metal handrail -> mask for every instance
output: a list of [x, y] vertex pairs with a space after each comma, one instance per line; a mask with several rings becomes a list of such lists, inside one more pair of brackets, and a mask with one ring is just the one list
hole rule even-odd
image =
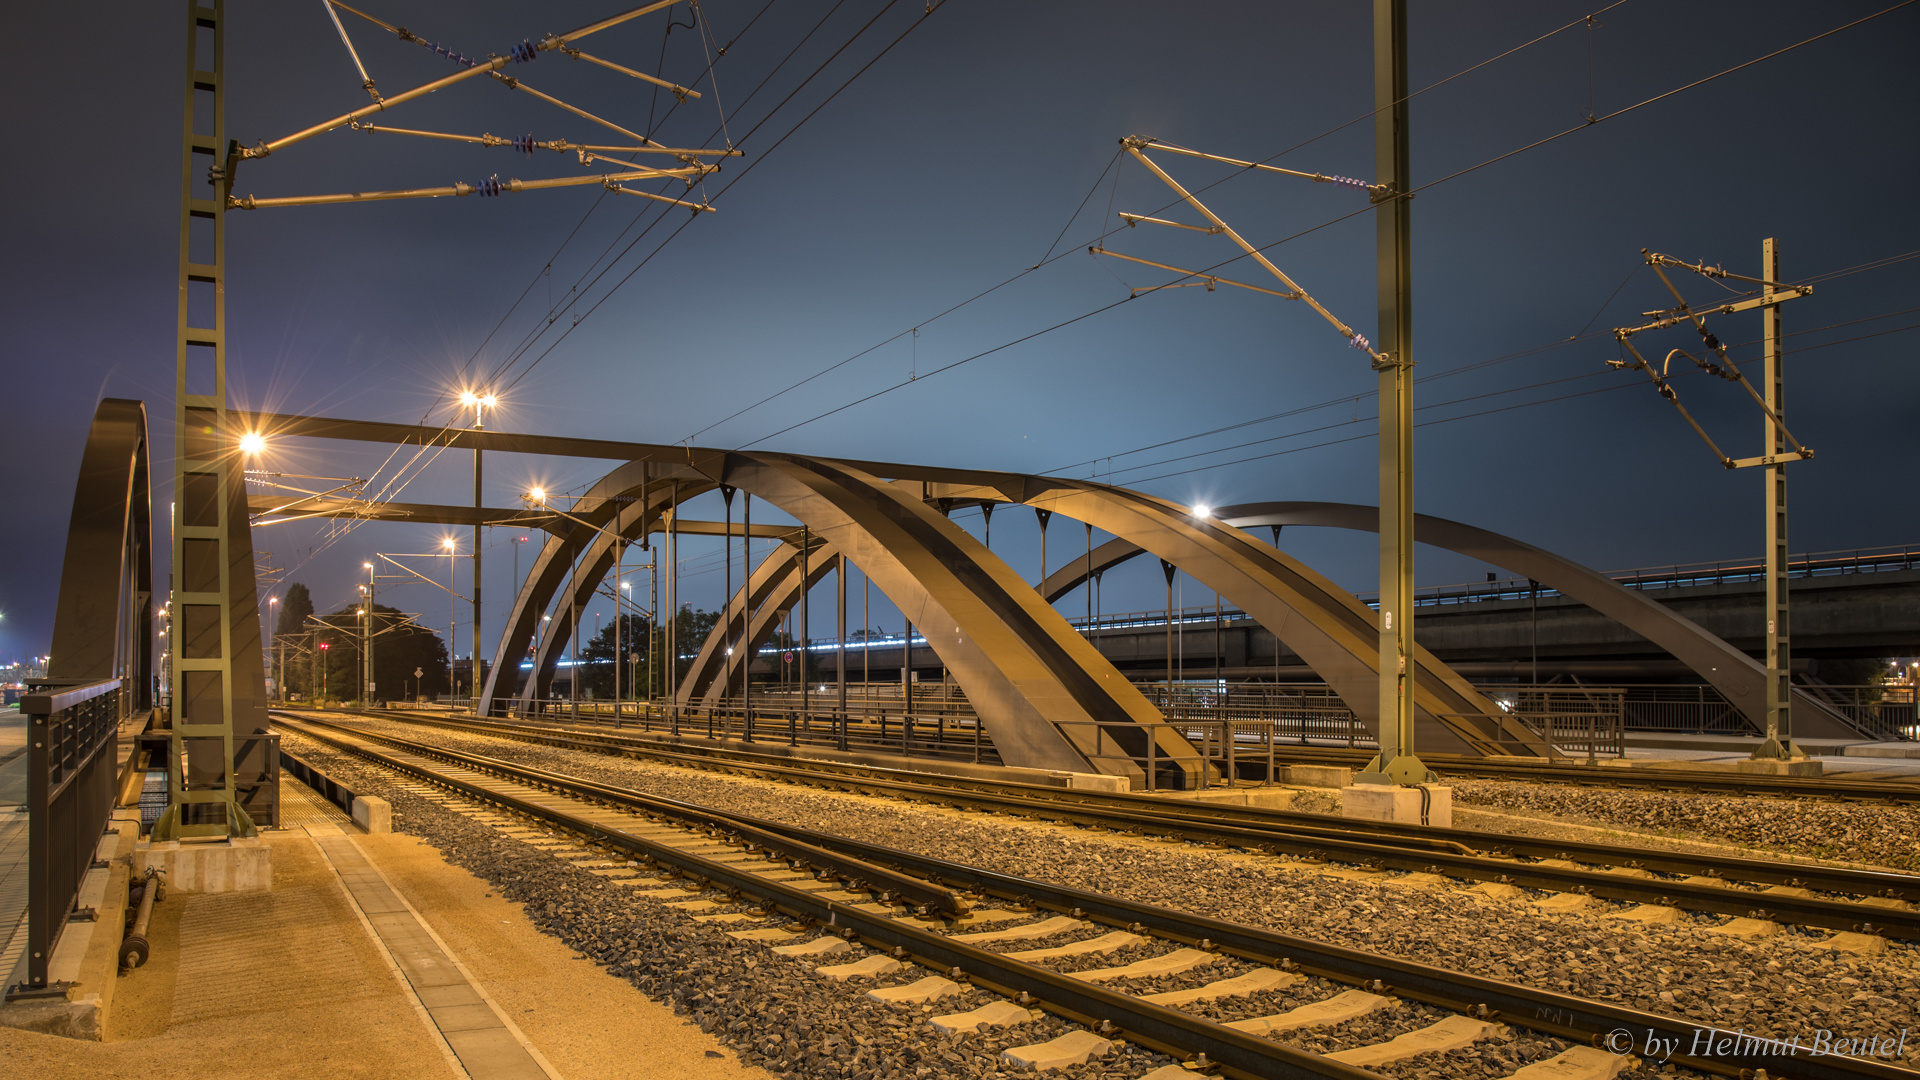
[[[52, 954], [74, 908], [111, 814], [116, 787], [115, 772], [119, 726], [129, 707], [129, 685], [117, 678], [68, 685], [23, 696], [20, 709], [28, 718], [27, 811], [29, 815], [26, 981], [6, 989], [8, 999], [63, 993], [64, 986], [49, 981]], [[40, 679], [38, 686], [54, 685]]]

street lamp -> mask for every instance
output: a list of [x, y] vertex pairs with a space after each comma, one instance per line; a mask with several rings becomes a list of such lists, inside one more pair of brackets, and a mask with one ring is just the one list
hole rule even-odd
[[[275, 648], [274, 634], [276, 629], [275, 622], [279, 600], [278, 596], [270, 596], [268, 600], [269, 612], [267, 623], [267, 646], [269, 653], [277, 657], [279, 655]], [[277, 664], [275, 684], [275, 698], [284, 702], [284, 662]]]
[[[449, 560], [449, 581], [448, 585], [450, 614], [449, 619], [448, 653], [450, 690], [455, 688], [454, 678], [455, 660], [457, 656], [457, 617], [456, 566], [457, 542], [452, 536], [442, 538], [442, 547]], [[477, 620], [474, 629], [474, 636], [477, 649], [478, 625]], [[474, 588], [478, 589], [478, 580], [476, 575]]]
[[365, 616], [363, 620], [363, 663], [364, 667], [363, 692], [366, 696], [361, 699], [371, 705], [375, 694], [374, 637], [373, 628], [375, 604], [375, 575], [374, 564], [369, 561], [362, 564], [368, 575], [367, 583], [360, 588], [366, 597]]
[[[473, 451], [473, 505], [477, 513], [472, 536], [472, 577], [470, 663], [470, 690], [476, 691], [481, 670], [479, 647], [482, 623], [482, 556], [484, 545], [479, 512], [482, 506], [483, 450], [476, 445]], [[491, 390], [476, 390], [469, 388], [461, 392], [459, 400], [462, 407], [473, 411], [472, 430], [483, 430], [486, 411], [497, 407], [498, 399]], [[450, 642], [449, 664], [451, 673], [453, 655]], [[450, 539], [447, 544], [450, 551], [453, 543]]]

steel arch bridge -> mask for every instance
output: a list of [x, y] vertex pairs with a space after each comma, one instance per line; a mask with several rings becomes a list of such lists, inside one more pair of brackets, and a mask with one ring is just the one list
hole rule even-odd
[[[803, 593], [847, 560], [861, 569], [914, 624], [978, 710], [1003, 761], [1024, 767], [1129, 773], [1126, 762], [1089, 760], [1091, 721], [1124, 727], [1158, 721], [1161, 714], [1050, 606], [1092, 572], [1145, 553], [1180, 568], [1245, 611], [1326, 679], [1369, 729], [1376, 727], [1376, 614], [1355, 597], [1246, 529], [1274, 523], [1368, 528], [1373, 508], [1346, 504], [1268, 503], [1225, 508], [1203, 519], [1190, 507], [1113, 485], [1042, 476], [780, 454], [422, 427], [264, 414], [253, 427], [270, 435], [432, 445], [618, 461], [572, 505], [571, 518], [530, 511], [411, 504], [315, 503], [304, 512], [438, 523], [531, 525], [547, 536], [517, 595], [476, 707], [487, 714], [545, 695], [574, 628], [561, 614], [589, 602], [614, 566], [616, 541], [633, 544], [669, 532], [718, 534], [719, 523], [675, 521], [681, 503], [719, 488], [771, 503], [801, 526], [754, 527], [751, 534], [780, 540], [740, 583], [673, 694], [682, 703], [716, 703]], [[1758, 685], [1755, 662], [1703, 629], [1582, 566], [1516, 540], [1443, 519], [1420, 518], [1420, 539], [1526, 574], [1612, 617], [1674, 654], [1744, 707]], [[1554, 750], [1425, 650], [1418, 652], [1420, 747], [1439, 753], [1552, 755]], [[1117, 538], [1055, 572], [1037, 589], [946, 516], [955, 508], [1015, 503], [1084, 522]], [[1809, 733], [1853, 734], [1834, 713], [1802, 698]], [[1164, 752], [1192, 753], [1164, 728], [1154, 729]], [[532, 671], [522, 682], [519, 661], [530, 656]], [[748, 648], [727, 652], [746, 633]]]

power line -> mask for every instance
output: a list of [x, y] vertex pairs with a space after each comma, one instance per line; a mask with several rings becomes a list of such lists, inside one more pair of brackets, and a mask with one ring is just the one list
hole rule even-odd
[[[926, 12], [832, 93], [784, 134], [764, 153], [754, 159], [708, 201], [715, 202], [755, 168], [762, 161], [817, 114], [875, 63], [886, 55], [937, 10], [938, 6], [929, 6]], [[507, 388], [517, 385], [567, 337], [582, 322], [591, 315], [629, 281], [692, 222], [691, 216], [665, 238], [622, 278], [614, 284], [518, 374], [507, 384]], [[815, 70], [801, 85], [809, 83], [867, 31], [888, 10], [896, 6], [899, 0], [890, 0], [887, 5]], [[644, 231], [586, 287], [590, 289], [618, 263], [645, 235]], [[788, 103], [798, 91], [798, 87], [741, 139], [742, 144], [769, 119]], [[663, 218], [655, 217], [656, 223]]]
[[[986, 297], [1069, 254], [1053, 255], [1061, 237], [1057, 237], [1041, 261], [917, 324], [817, 372], [687, 436], [688, 442], [715, 428], [894, 342], [912, 332]], [[1410, 93], [1405, 100], [1409, 100], [1574, 27], [1585, 24], [1592, 16], [1586, 16]], [[1381, 109], [1375, 109], [1263, 159], [1262, 164], [1275, 160], [1347, 127], [1376, 115]], [[1065, 235], [1114, 165], [1112, 160], [1063, 227], [1060, 236]], [[1243, 174], [1245, 170], [1237, 170], [1227, 176], [1196, 189], [1195, 194], [1204, 193]], [[1098, 242], [1120, 231], [1117, 227], [1100, 232], [1093, 242]], [[1179, 204], [1181, 200], [1175, 199], [1152, 212], [1158, 214]], [[1596, 16], [1621, 5], [1628, 0], [1617, 1], [1595, 12]], [[1116, 151], [1114, 160], [1118, 160], [1120, 152]]]
[[[1755, 65], [1914, 4], [1920, 0], [1903, 0], [1889, 7], [1753, 59], [1586, 121], [1582, 124], [1528, 144], [1418, 186], [1401, 197], [1408, 197], [1574, 133]], [[895, 383], [759, 438], [740, 445], [744, 448], [784, 434], [918, 382], [1121, 306], [1135, 297], [1129, 297], [1057, 323], [1007, 343], [974, 354], [907, 381]], [[1262, 253], [1375, 209], [1370, 205], [1331, 219], [1255, 249]], [[1181, 274], [1175, 282], [1201, 278], [1250, 256], [1243, 252], [1204, 269]]]

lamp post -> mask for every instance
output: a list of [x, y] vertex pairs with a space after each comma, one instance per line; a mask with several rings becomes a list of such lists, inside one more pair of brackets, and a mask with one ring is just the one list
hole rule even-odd
[[[277, 657], [275, 637], [278, 597], [268, 597], [269, 610], [267, 622], [267, 648], [269, 656]], [[277, 667], [274, 698], [284, 702], [284, 662], [272, 666]]]
[[375, 695], [376, 679], [374, 661], [374, 633], [373, 626], [375, 619], [375, 576], [374, 565], [371, 561], [362, 563], [368, 574], [368, 580], [365, 589], [366, 601], [364, 631], [365, 696], [364, 700], [371, 704]]
[[[450, 536], [442, 539], [442, 548], [449, 560], [449, 578], [448, 587], [450, 612], [448, 646], [450, 691], [457, 697], [457, 682], [454, 677], [457, 652], [457, 608], [456, 573], [457, 541]], [[476, 622], [473, 636], [476, 642], [478, 623]], [[476, 618], [478, 610], [478, 602], [476, 597], [475, 604]], [[474, 676], [470, 670], [470, 683]], [[477, 592], [478, 583], [476, 578], [475, 588]]]
[[[482, 526], [477, 519], [473, 526], [472, 547], [472, 595], [471, 602], [472, 629], [470, 636], [470, 687], [477, 692], [481, 668], [479, 648], [482, 622]], [[483, 430], [485, 411], [497, 407], [497, 397], [491, 390], [481, 392], [465, 391], [460, 396], [461, 405], [473, 409], [473, 430]], [[482, 506], [483, 451], [476, 445], [473, 451], [473, 505], [477, 512]], [[449, 664], [451, 672], [453, 655], [450, 642]], [[450, 548], [453, 542], [449, 539], [446, 543]]]

